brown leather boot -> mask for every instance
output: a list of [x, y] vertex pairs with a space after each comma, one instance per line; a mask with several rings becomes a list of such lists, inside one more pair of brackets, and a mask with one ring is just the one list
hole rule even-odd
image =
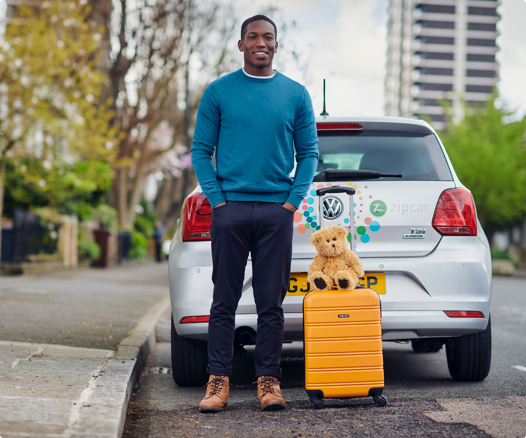
[[261, 403], [261, 408], [264, 410], [278, 410], [285, 409], [285, 402], [280, 389], [280, 383], [276, 377], [272, 376], [261, 376], [257, 378], [258, 393], [258, 397]]
[[210, 375], [209, 381], [206, 386], [207, 386], [206, 395], [199, 405], [200, 412], [207, 413], [220, 412], [226, 407], [229, 394], [229, 387], [230, 385], [228, 376], [220, 376]]

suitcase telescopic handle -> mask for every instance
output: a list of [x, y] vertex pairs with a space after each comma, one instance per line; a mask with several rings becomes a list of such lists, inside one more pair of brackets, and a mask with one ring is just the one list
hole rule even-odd
[[[354, 218], [353, 205], [352, 198], [355, 193], [355, 189], [350, 187], [342, 187], [337, 186], [333, 187], [326, 187], [318, 189], [316, 191], [317, 196], [323, 198], [326, 194], [333, 193], [345, 193], [349, 195], [350, 205], [350, 214], [351, 218], [350, 223], [350, 234], [351, 232], [350, 247], [351, 251], [354, 251], [354, 247], [353, 236], [355, 235], [354, 224]], [[323, 228], [323, 208], [321, 200], [319, 205], [320, 225]]]
[[350, 187], [324, 187], [326, 188], [321, 188], [316, 190], [317, 197], [318, 196], [324, 196], [325, 194], [332, 193], [345, 193], [351, 196], [355, 194], [355, 189]]

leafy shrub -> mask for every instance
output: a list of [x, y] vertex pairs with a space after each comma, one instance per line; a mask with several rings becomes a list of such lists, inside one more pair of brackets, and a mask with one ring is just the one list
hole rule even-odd
[[506, 260], [511, 261], [516, 267], [518, 263], [518, 257], [514, 255], [514, 254], [507, 250], [501, 250], [497, 248], [492, 248], [491, 251], [491, 256], [492, 260]]
[[78, 245], [78, 255], [80, 259], [96, 260], [99, 259], [101, 252], [99, 245], [95, 242], [91, 240], [84, 239], [80, 239]]
[[133, 232], [132, 234], [130, 248], [130, 258], [137, 259], [142, 262], [147, 255], [148, 247], [148, 240], [142, 233], [138, 232]]
[[95, 213], [97, 217], [101, 227], [107, 229], [115, 229], [117, 222], [117, 210], [114, 208], [104, 204], [100, 204], [95, 210]]

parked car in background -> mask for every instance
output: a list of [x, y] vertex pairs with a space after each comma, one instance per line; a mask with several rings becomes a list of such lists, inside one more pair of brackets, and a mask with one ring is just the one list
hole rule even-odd
[[[477, 219], [474, 198], [459, 180], [436, 132], [424, 121], [400, 118], [340, 118], [322, 117], [317, 119], [320, 157], [314, 181], [294, 218], [292, 271], [289, 290], [283, 304], [285, 315], [285, 341], [301, 341], [303, 337], [302, 306], [304, 295], [311, 290], [305, 276], [316, 251], [309, 241], [313, 231], [319, 228], [317, 188], [332, 186], [350, 186], [355, 189], [354, 212], [349, 211], [346, 195], [332, 195], [324, 200], [325, 225], [348, 226], [353, 217], [356, 225], [356, 253], [361, 258], [366, 273], [362, 283], [372, 288], [381, 296], [383, 341], [411, 341], [413, 349], [418, 352], [439, 351], [445, 344], [450, 375], [456, 380], [481, 381], [489, 374], [491, 354], [490, 300], [492, 275], [489, 243]], [[185, 200], [178, 229], [173, 238], [169, 257], [172, 333], [173, 376], [179, 386], [204, 385], [207, 380], [207, 341], [208, 321], [213, 289], [210, 239], [211, 207], [198, 186]], [[257, 319], [251, 284], [252, 269], [249, 261], [246, 268], [243, 292], [236, 314], [236, 345], [255, 343]]]

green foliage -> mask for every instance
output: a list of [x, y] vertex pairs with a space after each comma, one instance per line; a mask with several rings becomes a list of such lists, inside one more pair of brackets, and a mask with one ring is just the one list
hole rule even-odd
[[111, 108], [112, 103], [103, 97], [107, 76], [101, 68], [101, 35], [105, 31], [89, 18], [91, 10], [86, 0], [77, 1], [49, 0], [42, 2], [11, 2], [4, 33], [0, 38], [0, 92], [2, 103], [2, 116], [0, 122], [0, 217], [3, 205], [2, 185], [8, 186], [7, 200], [11, 209], [17, 206], [50, 206], [63, 213], [79, 212], [86, 214], [86, 206], [95, 205], [101, 200], [94, 199], [108, 188], [108, 170], [115, 157], [116, 131], [111, 122], [114, 114]]
[[90, 219], [94, 208], [100, 203], [107, 193], [110, 187], [113, 175], [110, 164], [98, 160], [92, 161], [79, 161], [71, 165], [55, 163], [47, 160], [41, 161], [30, 157], [9, 161], [7, 169], [6, 200], [6, 213], [10, 216], [13, 208], [28, 209], [32, 206], [48, 206], [60, 213], [69, 215], [74, 214], [78, 216], [80, 220]]
[[117, 210], [112, 207], [107, 205], [101, 204], [94, 211], [94, 212], [102, 228], [110, 229], [114, 229], [117, 224]]
[[492, 260], [506, 260], [510, 261], [516, 266], [518, 265], [519, 259], [517, 256], [508, 250], [501, 250], [497, 248], [492, 247], [491, 250], [491, 256]]
[[134, 229], [140, 232], [146, 237], [151, 237], [154, 231], [156, 222], [158, 221], [158, 217], [154, 209], [152, 204], [147, 201], [144, 197], [142, 197], [139, 205], [140, 205], [142, 209], [142, 213], [136, 215], [134, 219]]
[[477, 207], [478, 218], [490, 237], [496, 230], [513, 225], [525, 218], [526, 209], [526, 117], [516, 122], [506, 123], [502, 121], [513, 114], [505, 108], [495, 108], [496, 93], [483, 109], [466, 108], [466, 116], [460, 123], [448, 125], [447, 131], [441, 137], [457, 174], [462, 183], [472, 191]]
[[130, 257], [133, 259], [137, 259], [142, 262], [145, 258], [147, 254], [148, 250], [148, 240], [142, 233], [138, 232], [133, 232], [132, 234], [130, 248]]
[[101, 252], [99, 245], [95, 242], [91, 240], [84, 239], [80, 239], [78, 243], [78, 256], [82, 259], [95, 260], [99, 259]]

